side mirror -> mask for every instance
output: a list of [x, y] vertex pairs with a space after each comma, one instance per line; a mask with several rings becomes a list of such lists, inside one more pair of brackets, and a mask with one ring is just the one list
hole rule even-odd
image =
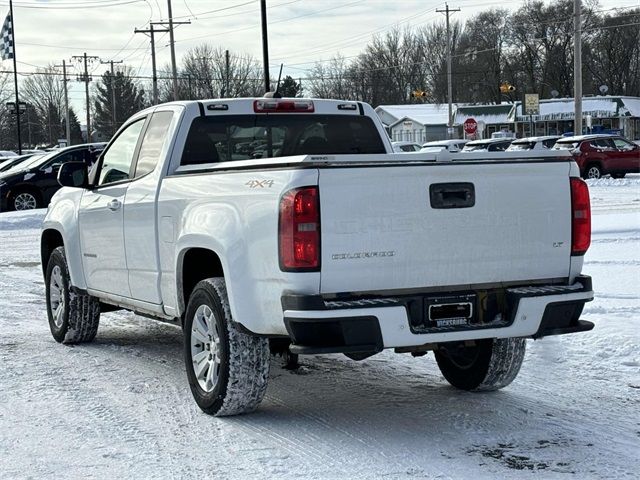
[[83, 162], [67, 162], [61, 166], [58, 172], [58, 183], [63, 186], [82, 188], [88, 188], [88, 172], [86, 164]]

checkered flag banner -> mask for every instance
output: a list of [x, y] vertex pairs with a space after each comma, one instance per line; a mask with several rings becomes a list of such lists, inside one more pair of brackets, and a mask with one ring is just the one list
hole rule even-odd
[[0, 47], [0, 52], [2, 60], [11, 59], [14, 57], [14, 46], [13, 27], [12, 22], [11, 15], [12, 14], [8, 13], [3, 25], [2, 29], [0, 33], [1, 40]]

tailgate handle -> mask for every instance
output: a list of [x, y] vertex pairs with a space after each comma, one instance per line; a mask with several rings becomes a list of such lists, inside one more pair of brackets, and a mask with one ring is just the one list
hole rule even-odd
[[473, 183], [465, 182], [458, 182], [456, 183], [445, 183], [431, 184], [429, 188], [430, 200], [431, 207], [435, 209], [464, 208], [474, 207], [475, 203], [475, 189]]

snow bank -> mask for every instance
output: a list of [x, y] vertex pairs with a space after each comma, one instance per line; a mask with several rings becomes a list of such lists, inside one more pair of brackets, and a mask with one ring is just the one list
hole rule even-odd
[[47, 210], [45, 209], [38, 209], [36, 210], [0, 213], [0, 230], [12, 230], [35, 229], [39, 229], [41, 226]]

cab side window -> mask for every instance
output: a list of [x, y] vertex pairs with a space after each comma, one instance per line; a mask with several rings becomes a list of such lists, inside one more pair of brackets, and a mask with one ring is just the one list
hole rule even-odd
[[103, 155], [102, 162], [100, 166], [98, 185], [100, 186], [124, 180], [131, 178], [130, 173], [134, 155], [138, 141], [145, 119], [141, 119], [128, 126], [124, 131], [123, 130], [120, 134]]
[[142, 142], [135, 171], [134, 178], [138, 178], [151, 172], [154, 170], [159, 160], [173, 116], [173, 112], [166, 111], [154, 113], [145, 132]]

